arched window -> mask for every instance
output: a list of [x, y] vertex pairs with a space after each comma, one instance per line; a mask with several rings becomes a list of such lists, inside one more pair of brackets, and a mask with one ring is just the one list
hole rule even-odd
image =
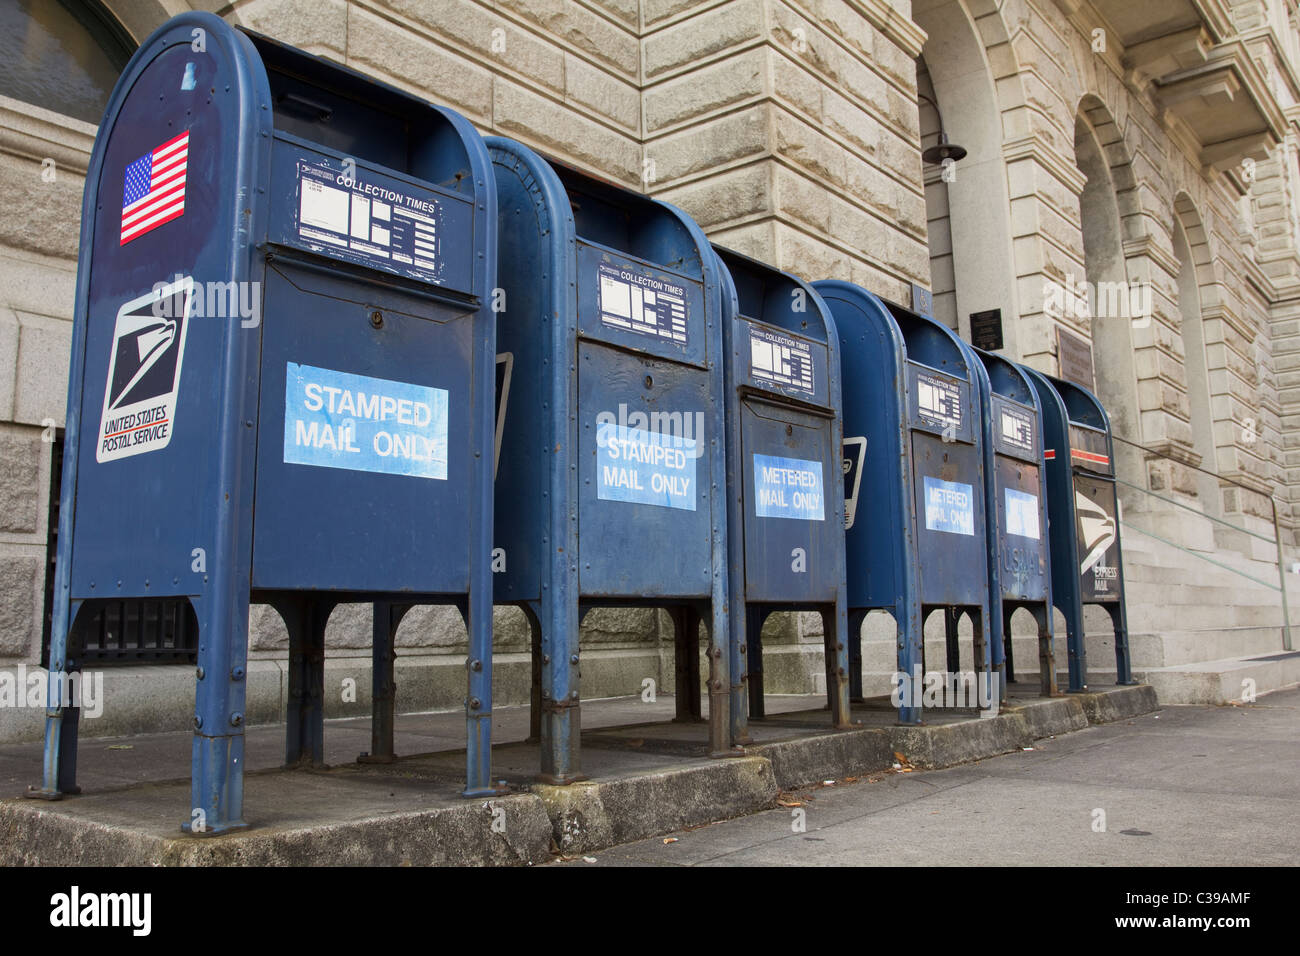
[[98, 125], [117, 79], [136, 47], [128, 34], [106, 9], [94, 0], [0, 0], [0, 94]]

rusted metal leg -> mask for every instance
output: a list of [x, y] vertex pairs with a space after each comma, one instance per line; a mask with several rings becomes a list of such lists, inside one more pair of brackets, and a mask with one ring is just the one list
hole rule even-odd
[[845, 729], [851, 726], [849, 699], [849, 668], [847, 644], [847, 617], [842, 604], [822, 611], [824, 642], [824, 656], [827, 663], [827, 691], [832, 725], [838, 729]]
[[742, 602], [734, 605], [728, 623], [728, 644], [730, 684], [729, 704], [730, 718], [730, 737], [733, 745], [747, 745], [752, 739], [748, 728], [751, 710], [749, 658], [753, 649], [750, 645], [748, 630], [753, 620], [762, 621], [764, 616], [761, 611]]
[[1010, 619], [1015, 610], [1015, 606], [1006, 604], [996, 595], [991, 595], [989, 608], [990, 620], [990, 652], [992, 672], [997, 683], [998, 702], [1005, 702], [1006, 698], [1008, 638], [1004, 641], [1004, 634], [1010, 635]]
[[291, 600], [285, 605], [290, 613], [284, 614], [289, 633], [289, 662], [285, 765], [291, 767], [309, 763], [313, 767], [324, 767], [323, 736], [324, 702], [324, 632], [333, 603], [307, 597]]
[[[960, 616], [960, 609], [953, 607], [944, 607], [943, 611], [945, 630], [947, 670], [949, 674], [958, 674], [960, 670], [960, 654], [958, 636], [958, 627]], [[978, 665], [974, 668], [978, 671]]]
[[863, 702], [861, 630], [867, 615], [865, 611], [856, 611], [849, 614], [847, 635], [849, 652], [849, 687], [850, 699], [852, 703], [859, 703]]
[[[493, 701], [492, 670], [493, 616], [492, 585], [488, 571], [485, 580], [480, 580], [460, 607], [465, 621], [468, 638], [466, 669], [467, 682], [466, 715], [466, 786], [462, 793], [463, 797], [471, 798], [491, 795], [500, 792], [491, 774], [491, 737]], [[491, 507], [490, 496], [486, 507]]]
[[540, 619], [533, 608], [524, 606], [523, 610], [528, 623], [530, 635], [531, 677], [530, 692], [530, 717], [528, 743], [539, 743], [541, 738], [542, 708], [542, 639]]
[[[923, 681], [925, 670], [924, 624], [926, 615], [925, 610], [921, 605], [903, 604], [895, 614], [897, 625], [898, 670], [908, 681], [919, 670]], [[920, 724], [922, 711], [920, 699], [904, 699], [899, 708], [899, 723], [904, 724]]]
[[699, 636], [700, 616], [694, 608], [682, 606], [674, 608], [669, 612], [674, 626], [675, 656], [675, 722], [698, 722], [702, 720], [699, 656]]
[[980, 703], [981, 709], [990, 708], [996, 709], [995, 705], [1000, 699], [999, 689], [994, 676], [991, 664], [991, 647], [993, 640], [990, 630], [990, 615], [982, 608], [971, 608], [966, 611], [971, 619], [974, 645], [973, 664], [977, 689], [977, 699]]
[[1119, 604], [1106, 606], [1112, 619], [1115, 636], [1115, 647], [1118, 685], [1132, 685], [1138, 683], [1132, 676], [1126, 619], [1123, 606]]
[[747, 687], [749, 718], [755, 720], [765, 719], [764, 673], [761, 634], [766, 615], [752, 608], [747, 616], [746, 625], [747, 675], [742, 683]]
[[1015, 673], [1013, 639], [1012, 641], [1012, 620], [1015, 610], [1014, 605], [1009, 613], [1004, 613], [1003, 624], [1003, 644], [1005, 660], [1005, 670], [1004, 681], [1012, 682], [1016, 680]]
[[1066, 611], [1067, 641], [1069, 680], [1069, 691], [1073, 693], [1083, 692], [1087, 690], [1086, 676], [1087, 672], [1086, 653], [1084, 642], [1084, 624], [1081, 606], [1076, 605], [1072, 613]]
[[1057, 685], [1054, 652], [1054, 637], [1052, 630], [1051, 605], [1040, 605], [1034, 612], [1038, 627], [1038, 632], [1040, 667], [1040, 695], [1046, 697], [1056, 696], [1059, 692]]
[[[76, 783], [79, 709], [62, 695], [63, 687], [70, 687], [70, 676], [79, 666], [72, 658], [77, 652], [73, 644], [71, 631], [81, 605], [79, 601], [69, 601], [60, 597], [66, 590], [56, 590], [49, 656], [46, 660], [48, 687], [44, 747], [43, 776], [41, 787], [28, 788], [27, 797], [52, 801], [81, 792]], [[64, 560], [60, 557], [59, 582], [65, 579]], [[62, 674], [69, 675], [66, 683]]]
[[372, 740], [370, 752], [359, 756], [358, 761], [365, 763], [390, 763], [394, 758], [395, 706], [395, 635], [402, 619], [411, 606], [382, 601], [374, 603], [372, 633]]
[[[919, 651], [919, 658], [922, 677], [928, 672], [926, 650], [924, 641], [922, 641]], [[903, 669], [900, 664], [899, 670], [902, 671]]]
[[731, 714], [730, 699], [731, 695], [730, 660], [726, 647], [729, 637], [725, 608], [714, 601], [703, 621], [706, 626], [709, 668], [708, 679], [709, 703], [709, 742], [711, 755], [720, 757], [732, 753]]
[[564, 785], [583, 779], [580, 769], [580, 712], [579, 669], [580, 627], [587, 608], [577, 604], [553, 598], [544, 618], [541, 640], [541, 718], [540, 729], [541, 779], [546, 783]]

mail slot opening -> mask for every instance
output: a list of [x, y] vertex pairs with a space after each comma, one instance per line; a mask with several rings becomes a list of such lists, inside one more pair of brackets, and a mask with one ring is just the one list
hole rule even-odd
[[577, 234], [584, 239], [643, 261], [695, 278], [702, 276], [698, 252], [690, 248], [690, 233], [682, 223], [665, 221], [659, 203], [583, 173], [558, 161], [550, 162], [569, 196]]
[[356, 160], [376, 164], [432, 182], [449, 191], [472, 195], [471, 161], [462, 140], [446, 126], [428, 124], [424, 108], [410, 97], [349, 71], [340, 71], [337, 82], [327, 89], [303, 75], [300, 52], [266, 36], [248, 33], [266, 69], [271, 91], [275, 130], [324, 147], [354, 160], [351, 167], [339, 173], [357, 177]]

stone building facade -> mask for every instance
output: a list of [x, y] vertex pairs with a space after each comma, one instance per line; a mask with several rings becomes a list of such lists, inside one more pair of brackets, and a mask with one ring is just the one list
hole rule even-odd
[[[0, 490], [0, 667], [40, 660], [55, 459], [65, 403], [81, 195], [98, 113], [116, 64], [171, 14], [202, 8], [461, 111], [482, 131], [504, 134], [586, 170], [683, 206], [715, 240], [809, 279], [847, 278], [887, 298], [908, 303], [914, 285], [932, 290], [936, 316], [969, 337], [971, 313], [1000, 309], [1006, 355], [1057, 374], [1062, 331], [1091, 346], [1096, 390], [1111, 412], [1120, 449], [1134, 664], [1171, 688], [1188, 685], [1179, 669], [1281, 650], [1272, 498], [1289, 566], [1300, 520], [1300, 41], [1295, 0], [428, 0], [70, 0], [56, 16], [46, 0], [1, 0], [5, 69], [0, 78]], [[673, 680], [669, 622], [653, 612], [594, 612], [584, 631], [584, 696], [624, 694]], [[463, 629], [452, 611], [408, 615], [399, 634], [402, 706], [451, 707], [462, 697]], [[772, 623], [769, 690], [814, 690], [820, 679], [820, 637], [811, 616]], [[339, 608], [330, 626], [331, 669], [368, 688], [368, 608]], [[255, 690], [263, 686], [262, 719], [279, 714], [284, 631], [269, 610], [254, 614]], [[499, 610], [499, 700], [525, 701], [529, 668], [521, 616]], [[879, 678], [892, 669], [889, 626], [873, 623], [868, 668]], [[187, 668], [169, 667], [167, 713], [185, 718], [191, 686]], [[79, 82], [44, 90], [24, 73], [58, 60]], [[952, 167], [922, 162], [941, 131], [968, 152]], [[127, 716], [110, 730], [141, 729], [159, 716]], [[1104, 637], [1093, 659], [1105, 669]]]

